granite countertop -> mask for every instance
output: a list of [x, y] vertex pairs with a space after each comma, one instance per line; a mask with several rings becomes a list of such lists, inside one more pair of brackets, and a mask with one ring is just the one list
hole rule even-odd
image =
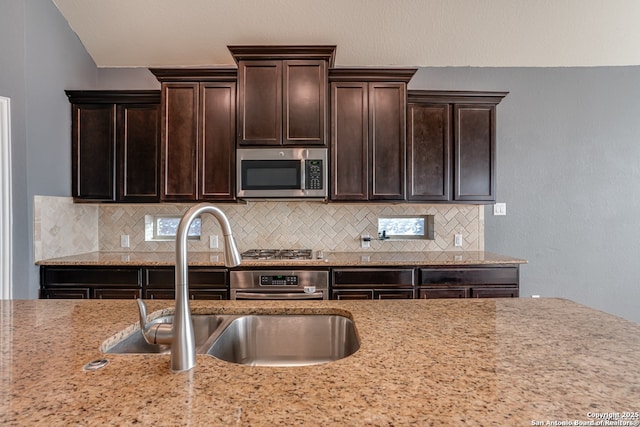
[[[451, 252], [447, 251], [403, 252], [324, 252], [324, 259], [302, 260], [243, 260], [242, 266], [383, 266], [406, 265], [482, 265], [519, 264], [528, 263], [525, 260], [483, 251], [477, 251]], [[36, 262], [37, 265], [72, 265], [121, 266], [125, 265], [136, 266], [170, 266], [175, 264], [175, 252], [128, 252], [94, 252], [58, 258], [49, 259]], [[195, 252], [189, 252], [189, 266], [224, 266], [223, 252]]]
[[[570, 421], [595, 422], [606, 413], [619, 413], [615, 419], [637, 422], [640, 409], [640, 325], [563, 299], [534, 299], [338, 301], [295, 302], [269, 301], [191, 301], [193, 313], [325, 313], [337, 310], [352, 316], [362, 344], [354, 355], [332, 363], [302, 367], [251, 367], [232, 364], [204, 355], [197, 355], [197, 366], [189, 372], [170, 373], [168, 355], [103, 355], [100, 344], [137, 321], [136, 303], [124, 300], [52, 300], [0, 301], [0, 328], [2, 379], [0, 386], [0, 424], [5, 425], [85, 425], [118, 426], [138, 424], [160, 426], [193, 425], [246, 426], [303, 425], [342, 426], [469, 425], [524, 426]], [[95, 372], [82, 371], [83, 364], [105, 356], [110, 364]], [[173, 301], [149, 300], [150, 313], [172, 307]]]

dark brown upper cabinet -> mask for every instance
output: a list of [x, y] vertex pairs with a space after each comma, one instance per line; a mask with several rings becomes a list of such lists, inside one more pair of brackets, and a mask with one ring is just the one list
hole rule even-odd
[[331, 200], [337, 201], [398, 200], [405, 200], [405, 164], [407, 83], [416, 72], [416, 68], [384, 69], [358, 68], [337, 68], [330, 70], [329, 76], [331, 91]]
[[327, 69], [333, 65], [335, 46], [228, 46], [238, 66], [238, 91], [237, 142], [238, 146], [277, 146], [281, 145], [302, 146], [325, 146], [327, 138], [328, 92]]
[[431, 201], [491, 203], [495, 200], [496, 106], [509, 92], [475, 92], [410, 90], [408, 94], [407, 159], [407, 201]]
[[159, 200], [160, 193], [159, 188], [160, 99], [160, 91], [65, 91], [72, 105], [72, 195], [76, 201], [116, 202], [155, 202]]
[[161, 200], [166, 201], [235, 201], [235, 137], [236, 115], [236, 86], [237, 72], [235, 68], [189, 69], [150, 69], [161, 83], [162, 99], [161, 190]]

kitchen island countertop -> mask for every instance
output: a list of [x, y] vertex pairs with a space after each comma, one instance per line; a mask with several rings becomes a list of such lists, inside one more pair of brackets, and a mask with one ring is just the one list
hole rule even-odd
[[[449, 265], [456, 266], [473, 265], [526, 264], [526, 260], [484, 251], [467, 251], [453, 252], [449, 251], [393, 252], [370, 251], [372, 252], [325, 252], [323, 259], [301, 260], [242, 260], [242, 266], [379, 266], [412, 265], [426, 266], [433, 265]], [[132, 251], [112, 252], [102, 252], [98, 251], [64, 257], [48, 259], [36, 262], [37, 265], [55, 265], [62, 266], [66, 265], [125, 266], [170, 266], [175, 264], [175, 252], [136, 252]], [[189, 266], [224, 266], [223, 252], [194, 252], [189, 252]]]
[[[505, 299], [283, 302], [279, 301], [191, 301], [193, 313], [342, 313], [352, 316], [362, 344], [354, 355], [328, 364], [289, 368], [239, 366], [198, 354], [196, 368], [186, 373], [169, 373], [169, 355], [106, 355], [100, 352], [101, 345], [125, 328], [131, 328], [138, 317], [134, 300], [56, 300], [0, 301], [0, 327], [2, 379], [0, 386], [0, 424], [5, 425], [79, 425], [230, 426], [319, 425], [324, 426], [403, 425], [503, 425], [516, 426], [543, 425], [548, 421], [596, 422], [606, 413], [618, 413], [615, 419], [637, 423], [640, 409], [640, 325], [566, 300], [564, 299]], [[88, 373], [81, 368], [89, 361], [101, 358], [110, 360], [105, 368]], [[150, 315], [173, 307], [173, 301], [149, 300]]]

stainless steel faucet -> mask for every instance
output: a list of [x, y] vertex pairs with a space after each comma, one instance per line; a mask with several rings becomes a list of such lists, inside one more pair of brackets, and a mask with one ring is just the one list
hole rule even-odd
[[138, 298], [141, 330], [146, 340], [151, 344], [171, 344], [171, 371], [176, 372], [191, 370], [195, 365], [195, 340], [189, 305], [188, 266], [188, 231], [193, 220], [201, 214], [210, 213], [215, 217], [221, 226], [224, 238], [224, 262], [226, 267], [234, 267], [240, 265], [241, 257], [235, 243], [227, 217], [219, 208], [207, 203], [202, 203], [189, 208], [180, 220], [176, 236], [175, 289], [175, 312], [172, 324], [156, 324], [148, 327], [146, 323], [146, 306], [142, 300]]

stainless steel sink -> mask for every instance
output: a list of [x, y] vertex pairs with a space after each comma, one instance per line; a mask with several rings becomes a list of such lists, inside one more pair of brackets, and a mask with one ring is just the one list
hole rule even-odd
[[[122, 340], [111, 346], [104, 351], [106, 353], [125, 354], [158, 353], [170, 353], [170, 345], [148, 344], [144, 338], [140, 330], [137, 330]], [[211, 345], [207, 345], [209, 338], [223, 322], [225, 316], [217, 315], [197, 315], [192, 315], [192, 321], [194, 328], [194, 332], [196, 348], [196, 353], [205, 353]], [[163, 316], [153, 320], [148, 324], [165, 323], [172, 323], [174, 317], [172, 316]]]
[[359, 342], [352, 319], [338, 315], [324, 315], [245, 315], [232, 320], [226, 328], [222, 329], [217, 337], [212, 337], [213, 344], [207, 353], [221, 360], [238, 364], [256, 366], [298, 366], [320, 364], [345, 358], [359, 349]]
[[[300, 314], [266, 315], [207, 315], [197, 314], [192, 316], [197, 354], [206, 354], [227, 362], [253, 366], [299, 366], [325, 363], [345, 358], [358, 350], [360, 345], [353, 321], [345, 316], [333, 314], [320, 314], [306, 315]], [[170, 352], [170, 346], [148, 344], [139, 329], [103, 351], [112, 354], [142, 354], [155, 353], [162, 354]], [[162, 316], [148, 323], [171, 323], [174, 316]]]

